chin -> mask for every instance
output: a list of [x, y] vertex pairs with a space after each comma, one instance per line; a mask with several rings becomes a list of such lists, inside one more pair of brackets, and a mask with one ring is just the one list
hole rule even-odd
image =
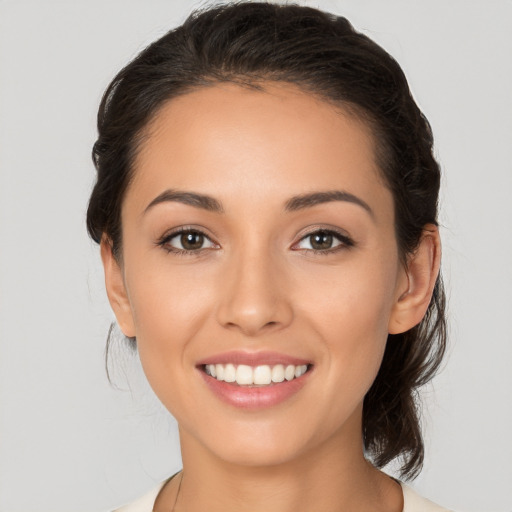
[[228, 449], [224, 449], [220, 450], [218, 446], [214, 447], [216, 456], [228, 463], [239, 466], [254, 467], [267, 467], [276, 466], [288, 463], [296, 459], [302, 450], [299, 446], [294, 446], [290, 444], [283, 446], [283, 443], [274, 442], [273, 440], [265, 439], [263, 444], [261, 441], [258, 443], [236, 442], [231, 444]]
[[[328, 432], [305, 421], [300, 425], [289, 419], [285, 421], [256, 421], [240, 421], [230, 425], [209, 424], [211, 430], [201, 439], [201, 444], [217, 458], [234, 465], [249, 467], [270, 467], [295, 462], [309, 451], [314, 450], [321, 444], [325, 437], [330, 437]], [[201, 432], [195, 432], [201, 437]]]

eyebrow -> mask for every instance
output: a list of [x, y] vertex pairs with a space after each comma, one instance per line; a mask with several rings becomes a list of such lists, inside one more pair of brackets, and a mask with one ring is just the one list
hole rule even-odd
[[297, 211], [317, 205], [329, 202], [339, 201], [352, 203], [364, 208], [374, 219], [374, 213], [370, 206], [365, 201], [350, 193], [338, 190], [333, 190], [331, 191], [324, 191], [305, 194], [293, 197], [286, 202], [285, 207], [285, 211]]
[[184, 191], [180, 191], [169, 189], [159, 195], [149, 203], [144, 212], [145, 213], [156, 205], [166, 202], [177, 202], [199, 208], [216, 213], [224, 213], [224, 210], [220, 202], [213, 197], [197, 193]]
[[[371, 208], [365, 201], [354, 195], [345, 191], [335, 190], [323, 191], [299, 195], [291, 198], [286, 202], [284, 210], [287, 212], [293, 212], [312, 207], [320, 204], [337, 201], [347, 202], [358, 205], [365, 210], [374, 218], [374, 214]], [[145, 213], [156, 205], [166, 202], [177, 202], [199, 208], [216, 213], [224, 213], [224, 209], [221, 203], [216, 199], [210, 196], [193, 192], [183, 191], [168, 189], [151, 201], [144, 211]]]

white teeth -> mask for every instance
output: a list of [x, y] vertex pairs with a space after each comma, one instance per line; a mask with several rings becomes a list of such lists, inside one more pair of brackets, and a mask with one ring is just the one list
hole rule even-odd
[[297, 378], [304, 374], [306, 372], [307, 368], [307, 366], [306, 365], [303, 365], [295, 367], [295, 377]]
[[285, 370], [285, 377], [287, 381], [288, 381], [292, 380], [295, 376], [295, 366], [292, 365], [288, 365]]
[[222, 381], [224, 380], [224, 366], [220, 364], [216, 364], [215, 366], [216, 370], [216, 376], [217, 380]]
[[236, 380], [237, 384], [242, 385], [249, 385], [253, 384], [253, 370], [250, 366], [244, 365], [239, 365], [236, 370]]
[[254, 369], [254, 384], [259, 385], [269, 385], [272, 381], [271, 374], [271, 370], [270, 366], [266, 365], [258, 366]]
[[231, 383], [235, 383], [241, 386], [252, 386], [250, 385], [262, 386], [269, 385], [273, 383], [280, 383], [284, 381], [290, 381], [303, 375], [308, 369], [308, 365], [289, 365], [285, 366], [281, 364], [273, 366], [265, 365], [261, 365], [254, 367], [248, 365], [220, 364], [209, 364], [204, 366], [207, 374], [220, 381], [225, 381]]
[[277, 365], [272, 368], [272, 375], [271, 373], [272, 382], [277, 383], [283, 382], [285, 378], [285, 374], [284, 367], [283, 365]]
[[229, 382], [235, 382], [236, 378], [236, 370], [234, 365], [232, 364], [227, 364], [224, 369], [224, 381]]

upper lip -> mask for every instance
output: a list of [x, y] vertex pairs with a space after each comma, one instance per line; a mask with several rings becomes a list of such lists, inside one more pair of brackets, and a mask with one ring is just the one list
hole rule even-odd
[[301, 358], [272, 351], [246, 352], [248, 351], [230, 351], [212, 355], [197, 362], [198, 366], [210, 364], [226, 364], [255, 366], [262, 365], [267, 365], [271, 366], [280, 364], [285, 365], [295, 365], [295, 366], [311, 364], [311, 361]]

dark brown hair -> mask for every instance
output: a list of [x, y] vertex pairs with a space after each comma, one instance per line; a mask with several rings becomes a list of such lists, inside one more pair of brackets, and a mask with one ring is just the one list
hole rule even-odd
[[[405, 77], [399, 65], [388, 53], [367, 37], [355, 31], [347, 20], [309, 7], [243, 2], [216, 6], [193, 13], [183, 25], [169, 32], [144, 50], [115, 77], [105, 92], [98, 113], [98, 137], [93, 149], [93, 158], [97, 171], [97, 181], [91, 196], [87, 216], [88, 232], [97, 243], [106, 235], [111, 243], [116, 257], [122, 259], [121, 203], [134, 171], [133, 163], [145, 129], [165, 102], [192, 89], [224, 82], [233, 82], [250, 87], [264, 87], [265, 82], [278, 81], [296, 84], [304, 90], [357, 115], [371, 127], [374, 137], [377, 159], [384, 181], [394, 196], [396, 241], [403, 261], [416, 249], [426, 223], [437, 224], [437, 206], [440, 177], [439, 167], [433, 156], [433, 138], [429, 124], [412, 97]], [[430, 380], [440, 365], [446, 346], [445, 302], [441, 278], [439, 276], [426, 316], [419, 325], [405, 333], [389, 336], [381, 368], [364, 401], [363, 418], [363, 435], [366, 456], [379, 468], [396, 458], [401, 458], [401, 475], [411, 479], [421, 471], [424, 455], [419, 413], [418, 388]]]

